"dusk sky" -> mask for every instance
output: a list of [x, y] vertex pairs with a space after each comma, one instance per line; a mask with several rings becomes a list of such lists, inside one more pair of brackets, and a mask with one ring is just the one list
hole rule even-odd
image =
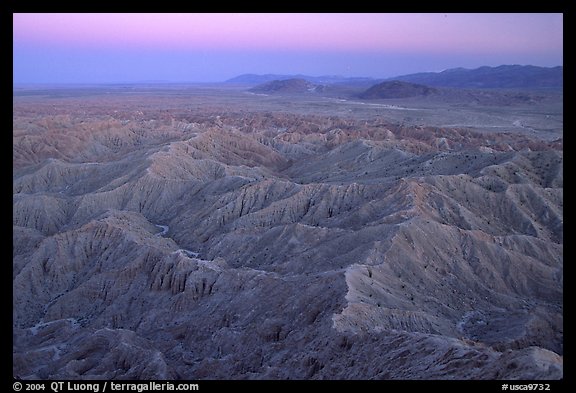
[[418, 72], [435, 71], [458, 67], [473, 68], [506, 64], [527, 64], [550, 67], [563, 64], [563, 14], [13, 14], [13, 80], [14, 84], [35, 83], [108, 83], [154, 81], [179, 82], [218, 82], [246, 73], [364, 76], [382, 78]]

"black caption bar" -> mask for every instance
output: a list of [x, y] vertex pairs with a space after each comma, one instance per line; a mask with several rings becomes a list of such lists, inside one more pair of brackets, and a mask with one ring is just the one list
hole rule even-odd
[[88, 382], [82, 381], [14, 381], [11, 389], [15, 392], [51, 392], [55, 393], [66, 392], [91, 392], [95, 393], [118, 392], [135, 392], [139, 393], [146, 392], [194, 392], [200, 390], [200, 384], [195, 382], [158, 381], [92, 381]]
[[447, 393], [453, 392], [462, 393], [463, 390], [471, 388], [483, 391], [500, 393], [504, 391], [523, 389], [517, 386], [527, 384], [528, 388], [537, 386], [536, 391], [542, 386], [544, 391], [557, 392], [565, 391], [566, 380], [548, 381], [464, 380], [451, 381], [443, 380], [425, 381], [403, 380], [351, 380], [302, 380], [298, 381], [274, 380], [260, 381], [250, 380], [174, 381], [44, 381], [32, 381], [12, 380], [12, 392], [49, 392], [53, 393], [68, 392], [84, 392], [105, 393], [128, 392], [194, 392], [198, 391], [211, 392], [242, 390], [248, 390], [252, 393], [264, 392], [269, 393], [273, 389], [324, 390], [348, 390], [361, 391], [365, 393], [382, 393], [383, 389], [392, 391], [405, 390], [418, 390], [425, 389]]

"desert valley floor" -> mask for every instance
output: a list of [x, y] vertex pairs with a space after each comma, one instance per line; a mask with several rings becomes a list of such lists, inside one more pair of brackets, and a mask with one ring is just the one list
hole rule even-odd
[[331, 96], [257, 94], [233, 87], [187, 86], [117, 86], [14, 90], [13, 117], [13, 376], [25, 379], [558, 379], [563, 377], [563, 133], [562, 97], [547, 94], [538, 100], [478, 102], [463, 105], [414, 99], [372, 101]]

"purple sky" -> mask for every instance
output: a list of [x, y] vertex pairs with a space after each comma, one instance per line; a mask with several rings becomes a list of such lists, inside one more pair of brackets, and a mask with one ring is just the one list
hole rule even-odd
[[14, 14], [13, 41], [14, 83], [96, 83], [159, 80], [174, 82], [219, 82], [244, 73], [263, 73], [386, 77], [416, 72], [437, 71], [457, 67], [475, 68], [483, 65], [526, 64], [545, 66], [563, 65], [563, 14]]

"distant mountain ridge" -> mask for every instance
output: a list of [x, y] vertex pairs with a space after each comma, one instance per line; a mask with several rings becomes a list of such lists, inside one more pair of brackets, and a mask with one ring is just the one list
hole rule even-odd
[[257, 86], [252, 88], [248, 90], [252, 92], [263, 93], [307, 93], [314, 92], [322, 90], [323, 86], [314, 84], [304, 79], [296, 78], [281, 80], [274, 80]]
[[382, 80], [369, 77], [354, 77], [332, 76], [311, 76], [298, 74], [296, 75], [270, 74], [259, 75], [257, 74], [243, 74], [227, 80], [223, 83], [238, 84], [257, 85], [277, 80], [300, 79], [316, 84], [335, 84], [358, 83], [365, 83], [372, 84]]
[[396, 80], [392, 81], [388, 81], [377, 84], [371, 87], [359, 95], [360, 98], [367, 99], [374, 99], [381, 98], [379, 99], [394, 98], [404, 98], [418, 96], [426, 96], [437, 93], [437, 89], [424, 85], [401, 81]]
[[375, 85], [381, 82], [395, 80], [437, 87], [468, 88], [563, 88], [563, 66], [549, 67], [543, 67], [528, 65], [502, 65], [495, 67], [483, 66], [475, 69], [457, 68], [450, 69], [440, 72], [428, 72], [409, 74], [386, 78], [329, 76], [320, 76], [269, 74], [262, 75], [254, 74], [245, 74], [229, 79], [224, 83], [237, 84], [258, 85], [276, 80], [301, 79], [311, 83], [328, 85], [333, 84]]
[[534, 104], [546, 99], [546, 95], [540, 94], [531, 89], [520, 91], [516, 89], [511, 90], [491, 89], [479, 89], [444, 87], [432, 87], [425, 85], [396, 80], [392, 80], [379, 83], [356, 95], [356, 97], [364, 100], [383, 99], [402, 99], [407, 98], [421, 100], [431, 100], [435, 102], [453, 103], [457, 102], [463, 104], [501, 106]]
[[443, 71], [438, 73], [432, 72], [419, 73], [404, 75], [386, 79], [387, 81], [396, 80], [438, 87], [469, 88], [563, 88], [563, 67], [559, 66], [550, 68], [527, 65], [526, 66], [516, 65], [503, 65], [496, 67], [491, 67], [485, 66], [474, 69], [456, 68]]

